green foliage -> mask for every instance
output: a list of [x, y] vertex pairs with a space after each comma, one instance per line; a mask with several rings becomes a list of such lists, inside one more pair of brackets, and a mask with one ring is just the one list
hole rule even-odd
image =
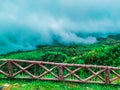
[[[71, 45], [67, 46], [61, 45], [47, 46], [37, 46], [39, 47], [35, 50], [27, 51], [21, 51], [7, 54], [3, 55], [0, 55], [0, 59], [21, 59], [28, 60], [47, 61], [54, 62], [69, 63], [84, 64], [88, 64], [103, 65], [116, 66], [120, 67], [120, 39], [116, 38], [118, 37], [113, 37], [116, 39], [112, 39], [113, 36], [109, 36], [109, 38], [99, 38], [99, 42], [95, 44], [89, 45]], [[16, 82], [12, 81], [13, 82], [6, 80], [8, 81], [2, 80], [4, 81], [1, 81], [0, 85], [2, 85], [6, 83], [10, 84], [11, 90], [101, 90], [99, 89], [106, 90], [119, 90], [120, 88], [120, 87], [98, 85], [90, 84], [79, 84], [63, 83], [49, 82], [31, 81], [32, 82], [20, 81], [22, 82], [14, 81]], [[84, 75], [82, 76], [84, 77], [88, 75], [88, 73]], [[79, 72], [76, 73], [83, 73], [83, 71]], [[74, 71], [74, 67], [69, 69], [73, 69]], [[15, 83], [18, 82], [18, 84]]]
[[[1, 55], [0, 58], [1, 59], [21, 59], [30, 60], [47, 61], [53, 62], [68, 63], [84, 64], [88, 64], [105, 65], [116, 66], [120, 66], [120, 39], [115, 39], [118, 38], [114, 36], [110, 36], [107, 38], [101, 38], [97, 39], [100, 41], [98, 43], [89, 45], [85, 45], [75, 44], [66, 46], [62, 45], [58, 45], [48, 46], [47, 45], [43, 46], [37, 46], [39, 47], [35, 50], [27, 51], [23, 51], [11, 53], [5, 55]], [[111, 38], [112, 37], [114, 38]]]
[[120, 44], [112, 46], [109, 46], [97, 48], [91, 51], [85, 53], [79, 58], [85, 60], [85, 63], [88, 64], [92, 64], [107, 65], [116, 66], [120, 65], [120, 61], [119, 63], [120, 59]]

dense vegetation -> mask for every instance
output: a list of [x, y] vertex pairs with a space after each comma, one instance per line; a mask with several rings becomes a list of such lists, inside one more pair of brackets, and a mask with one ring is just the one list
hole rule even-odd
[[[30, 60], [45, 61], [56, 62], [69, 63], [86, 64], [105, 65], [115, 66], [120, 67], [120, 35], [116, 35], [118, 36], [110, 36], [107, 38], [98, 38], [98, 43], [90, 45], [80, 45], [75, 44], [64, 46], [66, 45], [58, 45], [46, 46], [48, 45], [42, 46], [37, 46], [37, 48], [36, 50], [26, 51], [21, 51], [13, 52], [8, 54], [2, 55], [0, 55], [0, 59], [19, 59]], [[4, 86], [4, 85], [8, 84], [10, 86], [5, 87], [5, 90], [102, 90], [120, 90], [120, 86], [101, 85], [87, 84], [83, 84], [58, 82], [54, 82], [30, 81], [32, 82], [26, 81], [19, 81], [13, 80], [15, 81], [4, 80], [0, 80], [0, 85]], [[8, 88], [10, 89], [7, 89]]]
[[37, 46], [37, 48], [36, 50], [28, 51], [20, 51], [3, 55], [0, 56], [0, 59], [17, 59], [34, 60], [45, 61], [56, 62], [69, 63], [86, 64], [106, 65], [115, 66], [120, 66], [120, 39], [119, 37], [120, 35], [115, 36], [117, 37], [113, 36], [109, 36], [108, 38], [98, 38], [98, 43], [90, 45], [78, 45], [74, 44], [65, 46], [66, 45], [62, 45], [42, 46]]

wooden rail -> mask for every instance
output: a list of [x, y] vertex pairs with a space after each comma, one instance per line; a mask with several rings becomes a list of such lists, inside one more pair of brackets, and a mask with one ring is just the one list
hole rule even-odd
[[85, 83], [89, 83], [106, 84], [120, 84], [120, 69], [119, 67], [103, 66], [90, 65], [72, 64], [59, 63], [47, 62], [38, 61], [20, 60], [0, 60], [0, 78], [10, 78], [17, 79], [15, 78], [22, 79], [29, 79], [46, 80], [63, 81], [78, 82]]

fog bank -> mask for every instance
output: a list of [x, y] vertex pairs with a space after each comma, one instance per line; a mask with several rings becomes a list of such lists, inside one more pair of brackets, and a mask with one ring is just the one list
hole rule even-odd
[[4, 0], [0, 0], [0, 54], [5, 53], [12, 52], [10, 51], [24, 50], [28, 50], [35, 49], [37, 44], [38, 45], [51, 45], [56, 43], [65, 44], [77, 43], [78, 44], [91, 44], [97, 42], [96, 36], [102, 37], [105, 37], [112, 34], [116, 34], [120, 33], [120, 12], [119, 14], [120, 7], [119, 2], [120, 4], [120, 0], [90, 0], [38, 0]]

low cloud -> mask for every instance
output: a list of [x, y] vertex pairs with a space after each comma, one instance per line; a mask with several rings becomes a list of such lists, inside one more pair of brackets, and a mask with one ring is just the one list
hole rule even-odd
[[75, 0], [57, 0], [53, 2], [54, 1], [46, 0], [34, 0], [36, 1], [30, 0], [12, 0], [14, 1], [7, 0], [3, 0], [5, 1], [0, 0], [0, 54], [18, 50], [28, 50], [35, 49], [37, 44], [38, 45], [46, 45], [44, 44], [51, 45], [55, 43], [55, 42], [63, 44], [79, 43], [86, 44], [91, 44], [97, 42], [96, 36], [100, 36], [101, 37], [106, 36], [112, 34], [116, 34], [120, 33], [120, 12], [119, 14], [120, 7], [119, 5], [120, 1], [118, 0], [111, 1], [109, 0], [83, 0], [85, 1], [79, 0], [81, 1]]

